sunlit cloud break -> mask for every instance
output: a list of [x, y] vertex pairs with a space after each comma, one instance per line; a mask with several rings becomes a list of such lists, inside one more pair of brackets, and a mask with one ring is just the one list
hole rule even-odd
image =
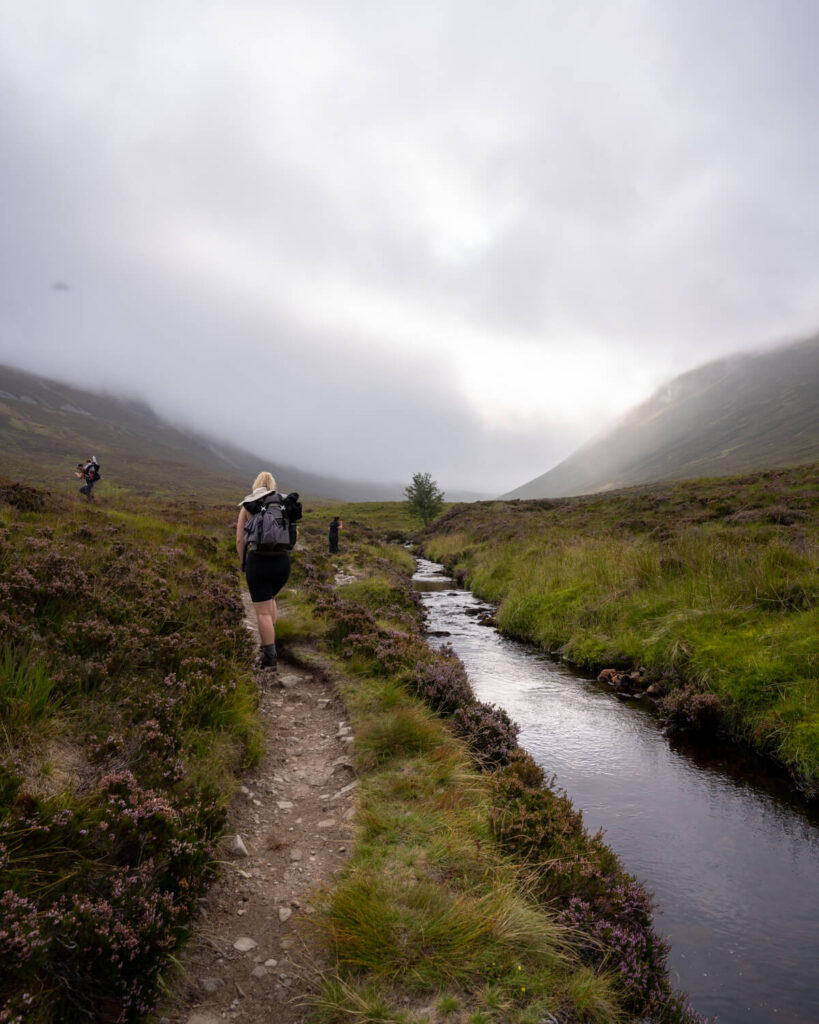
[[241, 2], [228, 6], [180, 0], [128, 9], [92, 0], [63, 9], [41, 0], [0, 11], [0, 116], [4, 131], [4, 252], [0, 288], [0, 359], [76, 381], [90, 362], [99, 384], [141, 395], [164, 413], [235, 440], [253, 436], [249, 380], [276, 396], [276, 459], [359, 477], [404, 480], [417, 470], [431, 470], [447, 486], [503, 491], [541, 473], [675, 374], [727, 353], [814, 332], [818, 323], [819, 206], [815, 198], [817, 69], [811, 42], [819, 29], [819, 7], [790, 0], [772, 7], [741, 2], [559, 3], [409, 5]]

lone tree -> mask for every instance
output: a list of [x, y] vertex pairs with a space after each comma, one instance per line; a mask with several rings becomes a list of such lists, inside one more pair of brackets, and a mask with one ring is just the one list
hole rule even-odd
[[408, 502], [410, 513], [419, 517], [423, 520], [424, 525], [427, 525], [442, 512], [444, 501], [444, 493], [438, 489], [437, 485], [429, 473], [417, 473], [413, 475], [412, 482], [405, 490]]

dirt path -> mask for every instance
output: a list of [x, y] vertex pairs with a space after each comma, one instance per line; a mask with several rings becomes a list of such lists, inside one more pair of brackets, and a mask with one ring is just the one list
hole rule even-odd
[[[230, 809], [222, 876], [202, 901], [193, 937], [181, 955], [181, 972], [155, 1019], [163, 1024], [220, 1024], [227, 1019], [257, 1024], [295, 1024], [307, 1018], [302, 1000], [310, 971], [309, 954], [298, 935], [299, 920], [312, 913], [311, 894], [329, 883], [346, 858], [350, 842], [355, 777], [349, 754], [351, 736], [342, 705], [327, 682], [309, 671], [280, 664], [278, 673], [260, 669], [261, 715], [266, 735], [265, 753], [259, 766], [248, 774]], [[246, 593], [247, 626], [256, 633], [255, 616]]]

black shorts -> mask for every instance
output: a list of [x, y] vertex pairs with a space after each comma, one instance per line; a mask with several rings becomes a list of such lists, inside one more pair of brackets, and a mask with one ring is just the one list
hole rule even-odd
[[247, 555], [246, 568], [246, 577], [252, 601], [256, 603], [266, 602], [276, 596], [288, 580], [291, 569], [290, 555], [286, 552], [273, 555], [260, 555], [250, 550]]

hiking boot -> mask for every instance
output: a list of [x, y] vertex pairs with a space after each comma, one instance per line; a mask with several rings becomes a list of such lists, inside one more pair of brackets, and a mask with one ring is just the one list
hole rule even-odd
[[275, 644], [261, 645], [261, 667], [276, 670], [277, 666], [277, 654]]

